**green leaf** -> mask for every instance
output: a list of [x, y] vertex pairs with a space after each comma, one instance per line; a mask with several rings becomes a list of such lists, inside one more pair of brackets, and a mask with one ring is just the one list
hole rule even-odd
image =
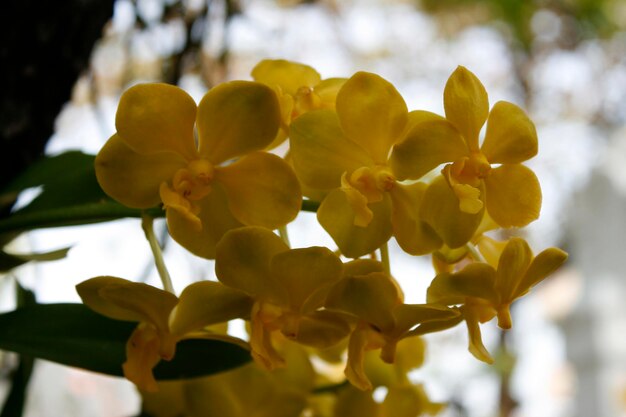
[[70, 248], [68, 247], [48, 252], [23, 254], [11, 254], [4, 251], [0, 251], [0, 272], [5, 272], [30, 261], [51, 261], [65, 258]]
[[[63, 364], [115, 376], [123, 376], [121, 364], [125, 361], [125, 344], [137, 323], [113, 320], [97, 314], [82, 304], [46, 304], [27, 307], [0, 315], [0, 349], [12, 351]], [[154, 371], [155, 377], [160, 380], [182, 379], [208, 375], [230, 369], [246, 363], [251, 359], [249, 351], [237, 345], [218, 340], [184, 340], [178, 343], [175, 357], [171, 362], [161, 361]]]
[[94, 164], [95, 156], [76, 151], [71, 151], [56, 156], [45, 157], [31, 166], [3, 190], [2, 196], [13, 196], [18, 192], [34, 187], [42, 186], [43, 190], [33, 201], [17, 212], [22, 212], [70, 206], [80, 204], [99, 201], [107, 198], [97, 182], [95, 174]]

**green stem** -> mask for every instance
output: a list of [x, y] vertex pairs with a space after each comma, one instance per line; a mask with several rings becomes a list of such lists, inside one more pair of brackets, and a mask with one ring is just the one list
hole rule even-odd
[[385, 243], [379, 248], [381, 257], [381, 261], [384, 267], [387, 274], [391, 275], [390, 262], [389, 256], [388, 243]]
[[142, 228], [150, 245], [158, 272], [162, 282], [164, 290], [174, 294], [174, 290], [169, 273], [166, 267], [163, 257], [161, 248], [154, 233], [153, 222], [154, 218], [145, 212], [142, 216]]

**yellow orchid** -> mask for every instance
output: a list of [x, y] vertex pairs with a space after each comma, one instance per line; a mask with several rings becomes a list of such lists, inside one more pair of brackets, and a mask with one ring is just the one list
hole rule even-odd
[[351, 334], [348, 346], [348, 361], [345, 371], [346, 376], [353, 385], [362, 390], [372, 390], [372, 385], [365, 372], [364, 367], [365, 354], [367, 350], [381, 349], [381, 359], [388, 363], [394, 363], [397, 343], [404, 338], [411, 335], [410, 331], [417, 325], [434, 321], [445, 320], [458, 316], [458, 312], [442, 305], [428, 304], [403, 304], [403, 295], [398, 285], [392, 277], [382, 271], [382, 265], [375, 261], [362, 259], [353, 261], [345, 265], [345, 276], [334, 285], [327, 297], [325, 304], [326, 308], [351, 314], [359, 321]]
[[[520, 238], [512, 238], [506, 244], [499, 255], [489, 257], [493, 263], [497, 261], [497, 269], [486, 263], [471, 263], [458, 272], [447, 272], [436, 275], [427, 292], [427, 302], [451, 305], [462, 305], [461, 311], [468, 327], [470, 352], [479, 359], [489, 363], [494, 362], [482, 342], [479, 324], [488, 321], [497, 316], [499, 328], [508, 329], [512, 326], [510, 306], [517, 299], [529, 292], [531, 288], [540, 282], [561, 266], [567, 258], [567, 254], [558, 248], [549, 248], [534, 256], [526, 241]], [[491, 250], [497, 250], [497, 245], [491, 245]]]
[[[522, 109], [511, 103], [504, 101], [497, 102], [490, 111], [486, 90], [476, 76], [460, 65], [449, 78], [444, 91], [445, 118], [425, 111], [421, 121], [415, 124], [404, 141], [395, 147], [391, 162], [400, 179], [418, 179], [441, 164], [448, 163], [442, 171], [444, 179], [437, 179], [433, 185], [437, 190], [427, 194], [425, 201], [434, 198], [435, 202], [426, 204], [435, 207], [442, 202], [447, 207], [452, 205], [454, 196], [460, 212], [466, 214], [464, 221], [477, 227], [484, 207], [493, 220], [501, 227], [523, 227], [538, 218], [542, 201], [540, 185], [534, 173], [521, 163], [536, 155], [538, 148], [537, 136], [535, 126]], [[440, 234], [447, 244], [459, 246], [460, 241], [470, 239], [473, 232], [468, 225], [462, 239], [454, 234], [454, 225], [447, 225], [445, 221], [458, 222], [454, 215], [438, 215], [426, 209], [429, 222]], [[479, 132], [487, 121], [486, 133], [483, 142], [479, 146]], [[453, 193], [445, 193], [442, 189], [444, 181], [451, 189]]]
[[[128, 89], [121, 98], [116, 116], [117, 133], [111, 137], [96, 157], [96, 175], [104, 191], [118, 201], [132, 208], [148, 208], [162, 202], [165, 209], [170, 232], [173, 238], [192, 253], [207, 258], [214, 258], [216, 243], [227, 230], [244, 225], [257, 225], [273, 229], [284, 225], [295, 218], [301, 206], [301, 193], [297, 179], [290, 166], [277, 156], [259, 151], [265, 148], [275, 137], [280, 121], [280, 109], [275, 95], [271, 89], [259, 82], [233, 81], [216, 86], [207, 93], [197, 107], [193, 99], [181, 89], [167, 84], [141, 84]], [[197, 145], [193, 127], [197, 129]]]
[[278, 97], [281, 109], [281, 127], [276, 138], [267, 148], [271, 149], [279, 145], [289, 136], [289, 126], [294, 119], [308, 111], [320, 109], [334, 109], [337, 92], [347, 79], [341, 78], [331, 78], [322, 80], [320, 74], [313, 68], [307, 65], [281, 59], [273, 60], [267, 59], [259, 62], [253, 69], [251, 73], [254, 80], [267, 85], [274, 89]]
[[[151, 370], [162, 360], [171, 360], [174, 356], [177, 342], [186, 338], [216, 338], [236, 342], [236, 339], [225, 336], [197, 333], [207, 326], [227, 321], [237, 317], [245, 317], [252, 304], [250, 298], [241, 292], [225, 287], [219, 283], [206, 281], [193, 284], [185, 289], [179, 299], [171, 293], [143, 283], [138, 283], [115, 277], [103, 276], [90, 279], [77, 285], [76, 289], [85, 305], [100, 314], [116, 320], [140, 322], [126, 344], [126, 362], [122, 365], [125, 377], [143, 391], [157, 391], [157, 385]], [[178, 305], [180, 300], [182, 308]]]
[[336, 110], [321, 110], [309, 112], [301, 116], [292, 123], [290, 143], [294, 166], [300, 180], [308, 187], [329, 192], [316, 212], [319, 222], [331, 236], [344, 255], [354, 258], [370, 253], [385, 244], [393, 234], [403, 250], [415, 255], [428, 253], [440, 246], [441, 241], [419, 215], [419, 208], [427, 186], [422, 183], [405, 185], [398, 182], [397, 168], [389, 164], [389, 153], [392, 146], [403, 139], [407, 128], [411, 123], [406, 104], [400, 94], [389, 82], [374, 74], [359, 71], [347, 81], [337, 93]]
[[250, 314], [251, 328], [250, 343], [253, 357], [264, 369], [273, 369], [284, 365], [284, 361], [272, 344], [272, 332], [279, 331], [287, 338], [306, 345], [323, 348], [337, 343], [349, 333], [350, 327], [342, 315], [320, 310], [330, 286], [342, 277], [343, 265], [339, 258], [326, 248], [318, 247], [291, 249], [276, 235], [269, 230], [257, 227], [245, 227], [227, 232], [218, 245], [215, 266], [218, 279], [225, 285], [244, 292], [255, 300]]

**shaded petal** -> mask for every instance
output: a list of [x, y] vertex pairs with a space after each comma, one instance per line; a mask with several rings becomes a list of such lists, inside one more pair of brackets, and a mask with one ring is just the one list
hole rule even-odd
[[[295, 249], [277, 254], [272, 258], [270, 268], [272, 276], [287, 292], [290, 307], [293, 311], [305, 314], [315, 310], [323, 304], [324, 296], [332, 284], [341, 278], [344, 266], [338, 256], [325, 247], [310, 247], [309, 248]], [[322, 297], [316, 295], [321, 292]]]
[[452, 162], [468, 154], [468, 149], [463, 138], [455, 127], [448, 121], [437, 116], [416, 124], [407, 134], [402, 142], [395, 145], [390, 158], [390, 162], [393, 172], [400, 180], [409, 179], [418, 179], [443, 163]]
[[401, 296], [394, 281], [385, 273], [374, 272], [364, 276], [353, 276], [345, 277], [334, 285], [327, 297], [325, 304], [326, 308], [347, 312], [376, 327], [383, 332], [391, 332], [395, 325], [395, 319], [392, 312], [394, 307], [401, 303]]
[[269, 230], [259, 227], [245, 227], [230, 231], [224, 236], [217, 246], [215, 271], [218, 278], [222, 283], [233, 288], [241, 290], [256, 297], [260, 297], [276, 301], [283, 301], [283, 305], [286, 304], [287, 298], [285, 291], [272, 275], [270, 266], [272, 258], [277, 254], [288, 251], [289, 247], [276, 235]]
[[463, 310], [468, 331], [469, 337], [469, 350], [472, 355], [483, 362], [490, 364], [495, 362], [483, 344], [479, 322], [478, 318], [478, 314], [473, 308], [466, 306]]
[[497, 241], [485, 235], [480, 235], [476, 240], [476, 244], [481, 254], [485, 259], [488, 264], [495, 268], [497, 268], [500, 256], [506, 245], [508, 241]]
[[438, 176], [428, 187], [424, 195], [420, 209], [420, 217], [427, 222], [450, 248], [457, 248], [466, 244], [473, 236], [481, 222], [484, 208], [474, 214], [468, 213], [461, 211], [458, 198], [443, 176]]
[[319, 108], [334, 109], [335, 107], [337, 94], [341, 88], [347, 80], [346, 78], [330, 78], [328, 79], [322, 80], [319, 84], [314, 87], [314, 92], [318, 95], [321, 100], [321, 107]]
[[140, 324], [132, 333], [126, 344], [126, 360], [122, 366], [125, 377], [136, 385], [141, 391], [154, 392], [158, 391], [158, 386], [151, 370], [161, 361], [161, 356], [160, 352], [161, 342], [155, 329], [144, 324]]
[[219, 184], [213, 184], [211, 192], [198, 202], [200, 209], [198, 216], [201, 222], [201, 228], [198, 228], [196, 221], [182, 211], [174, 209], [167, 209], [166, 214], [169, 232], [173, 239], [190, 252], [198, 256], [209, 259], [215, 259], [215, 247], [224, 234], [229, 230], [243, 226], [231, 213], [225, 193]]
[[427, 299], [428, 303], [439, 303], [448, 305], [465, 303], [467, 297], [479, 298], [484, 300], [491, 301], [496, 299], [494, 288], [496, 277], [496, 272], [490, 265], [483, 263], [473, 263], [468, 265], [460, 271], [455, 273], [443, 273], [436, 276], [431, 283], [427, 291]]
[[538, 151], [538, 141], [535, 126], [522, 109], [512, 103], [501, 101], [495, 104], [490, 113], [488, 119], [485, 138], [481, 148], [481, 151], [490, 163], [503, 164], [508, 164], [519, 163], [529, 159], [536, 155]]
[[471, 151], [478, 151], [478, 137], [481, 129], [487, 118], [489, 111], [489, 106], [487, 93], [483, 85], [477, 77], [463, 66], [458, 66], [449, 78], [444, 89], [444, 105], [446, 117], [450, 122], [452, 122], [465, 138]]
[[343, 130], [348, 138], [356, 142], [365, 149], [377, 164], [385, 164], [388, 158], [389, 150], [401, 137], [408, 119], [408, 110], [402, 97], [392, 84], [377, 75], [364, 72], [356, 72], [343, 86], [337, 96], [336, 107]]
[[363, 166], [373, 166], [374, 162], [364, 149], [346, 138], [340, 126], [337, 114], [331, 110], [321, 110], [307, 113], [297, 118], [290, 127], [290, 147], [295, 170], [302, 182], [313, 188], [328, 189], [339, 187], [341, 177], [344, 172], [351, 172]]
[[129, 281], [124, 279], [106, 276], [89, 279], [77, 285], [77, 291], [85, 304], [98, 313], [117, 320], [142, 321], [152, 324], [160, 331], [168, 331], [168, 316], [178, 301], [176, 296], [168, 292], [146, 284]]
[[350, 323], [347, 318], [338, 313], [325, 310], [320, 310], [301, 317], [297, 335], [295, 340], [299, 343], [319, 349], [326, 349], [337, 344], [350, 334], [351, 328]]
[[568, 254], [560, 249], [556, 248], [548, 248], [540, 253], [534, 258], [523, 277], [519, 282], [514, 294], [513, 297], [517, 298], [523, 295], [557, 269], [567, 260]]
[[177, 170], [184, 167], [187, 163], [179, 154], [171, 152], [163, 152], [148, 154], [139, 154], [126, 145], [119, 135], [114, 134], [106, 143], [96, 156], [95, 163], [95, 171], [98, 182], [104, 191], [114, 199], [129, 207], [136, 208], [146, 208], [153, 207], [160, 203], [159, 188], [161, 183], [171, 180]]
[[270, 86], [271, 87], [279, 86], [283, 92], [291, 95], [295, 95], [300, 87], [313, 87], [319, 84], [321, 78], [318, 72], [310, 66], [281, 59], [273, 60], [266, 59], [259, 62], [252, 70], [251, 75], [254, 80]]
[[380, 334], [366, 326], [360, 325], [351, 334], [348, 345], [348, 359], [344, 373], [352, 385], [361, 390], [370, 390], [373, 388], [371, 383], [365, 372], [364, 365], [366, 351], [379, 348], [385, 344], [385, 342]]
[[442, 305], [432, 304], [400, 304], [394, 308], [393, 313], [396, 320], [396, 326], [392, 334], [397, 339], [401, 338], [412, 328], [417, 325], [426, 322], [448, 320], [459, 316], [459, 312]]
[[417, 183], [406, 186], [398, 183], [394, 187], [390, 193], [393, 207], [392, 214], [392, 220], [394, 235], [401, 248], [406, 252], [412, 255], [421, 255], [429, 253], [441, 247], [442, 241], [428, 224], [421, 219], [419, 215], [419, 210], [423, 196], [427, 187], [426, 183]]
[[504, 304], [508, 304], [513, 301], [517, 286], [522, 278], [525, 274], [533, 258], [532, 252], [526, 241], [520, 238], [514, 238], [509, 240], [501, 254], [499, 259], [495, 284], [495, 288], [500, 298], [500, 302]]
[[217, 164], [252, 151], [263, 149], [273, 141], [277, 134], [281, 118], [280, 107], [275, 92], [267, 86], [259, 83], [244, 81], [231, 81], [212, 88], [201, 101], [198, 107], [197, 122], [200, 154], [212, 163]]
[[200, 330], [207, 326], [228, 321], [235, 318], [248, 318], [251, 312], [253, 301], [249, 296], [242, 292], [225, 286], [220, 283], [212, 281], [204, 281], [194, 283], [186, 287], [180, 295], [179, 302], [172, 312], [169, 319], [171, 334], [182, 336], [190, 332]]
[[380, 405], [373, 398], [371, 392], [367, 392], [367, 388], [357, 389], [355, 384], [354, 386], [348, 386], [338, 391], [336, 401], [333, 408], [333, 412], [327, 415], [346, 417], [380, 417]]
[[522, 227], [527, 225], [538, 218], [541, 210], [542, 196], [539, 182], [532, 170], [520, 164], [507, 164], [492, 170], [489, 176], [485, 179], [486, 191], [487, 195], [486, 200], [487, 211], [494, 221], [502, 227]]
[[366, 275], [372, 272], [385, 272], [385, 268], [382, 263], [373, 259], [356, 259], [351, 261], [344, 264], [344, 276]]
[[344, 191], [337, 189], [329, 193], [320, 206], [317, 212], [317, 218], [322, 227], [329, 233], [344, 255], [351, 258], [356, 258], [372, 252], [388, 241], [392, 235], [393, 229], [391, 221], [391, 202], [389, 197], [385, 196], [382, 201], [367, 205], [374, 215], [366, 228], [354, 225], [356, 216], [352, 206], [348, 200]]
[[260, 152], [254, 152], [227, 166], [215, 168], [215, 181], [221, 184], [227, 196], [230, 210], [234, 217], [244, 224], [261, 226], [273, 229], [283, 226], [295, 218], [300, 210], [302, 199], [299, 182], [292, 168], [281, 158], [272, 154]]
[[125, 92], [120, 99], [115, 120], [117, 132], [127, 145], [132, 149], [141, 154], [149, 154], [167, 151], [178, 153], [189, 160], [195, 159], [197, 154], [194, 138], [194, 123], [196, 119], [196, 103], [184, 90], [172, 85], [155, 83], [153, 84], [139, 84], [132, 87]]

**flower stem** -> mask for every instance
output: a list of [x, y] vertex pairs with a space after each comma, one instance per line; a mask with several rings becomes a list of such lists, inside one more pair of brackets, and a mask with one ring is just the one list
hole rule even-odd
[[391, 275], [390, 262], [389, 256], [388, 243], [386, 242], [379, 248], [381, 257], [381, 261], [384, 267], [387, 274]]
[[480, 262], [486, 263], [486, 261], [480, 252], [470, 243], [469, 243], [465, 245], [470, 255], [475, 261]]
[[288, 247], [292, 247], [291, 246], [288, 233], [287, 228], [286, 226], [282, 226], [278, 228], [279, 235], [284, 242]]
[[142, 228], [149, 243], [151, 248], [157, 270], [162, 282], [164, 290], [174, 294], [174, 290], [169, 273], [164, 262], [162, 251], [154, 233], [153, 222], [155, 218], [144, 212], [142, 215]]

